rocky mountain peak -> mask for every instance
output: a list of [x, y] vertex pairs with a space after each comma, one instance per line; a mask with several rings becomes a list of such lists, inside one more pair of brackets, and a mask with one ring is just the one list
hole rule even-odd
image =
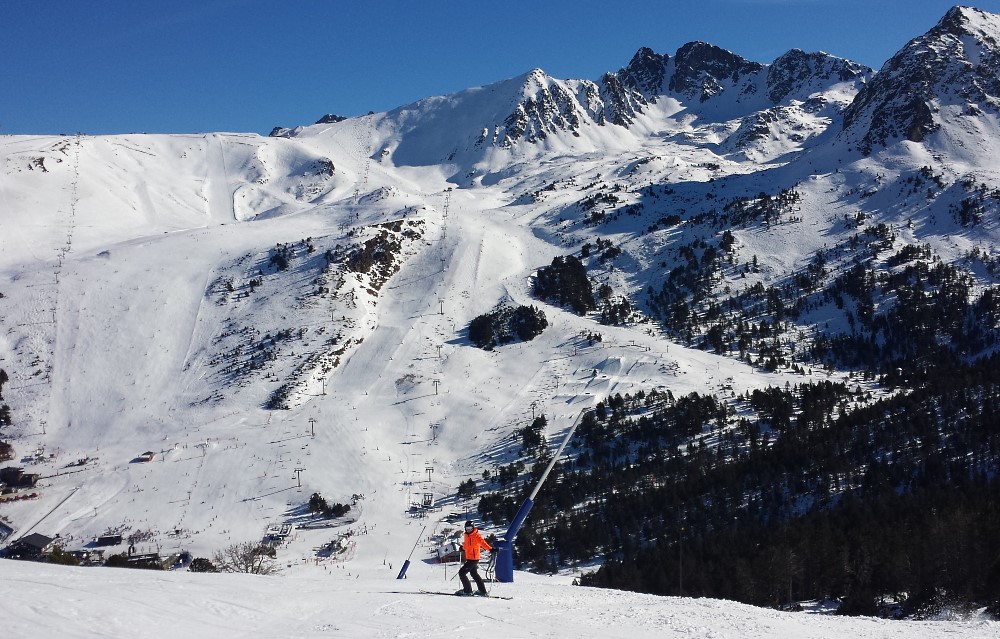
[[523, 87], [526, 95], [532, 94], [538, 90], [548, 87], [550, 78], [546, 72], [540, 68], [535, 68], [524, 75]]
[[764, 69], [764, 65], [749, 61], [733, 53], [719, 47], [702, 42], [692, 42], [682, 46], [676, 53], [674, 61], [675, 71], [669, 82], [669, 89], [688, 99], [696, 99], [703, 102], [723, 92], [726, 84], [734, 85], [742, 79], [757, 73]]
[[[550, 134], [562, 131], [578, 135], [579, 130], [588, 118], [578, 99], [575, 89], [570, 83], [556, 80], [537, 67], [525, 75], [521, 88], [521, 94], [512, 112], [504, 119], [502, 135], [494, 135], [494, 144], [504, 147], [508, 147], [521, 140], [534, 143], [544, 139]], [[484, 142], [486, 138], [481, 138], [480, 145]], [[592, 88], [594, 83], [587, 83]]]
[[955, 7], [948, 12], [937, 25], [922, 36], [912, 40], [885, 64], [873, 80], [860, 92], [845, 113], [844, 126], [846, 137], [855, 141], [859, 150], [866, 155], [876, 148], [901, 139], [920, 142], [941, 128], [942, 123], [963, 115], [987, 110], [1000, 115], [1000, 16], [965, 7]]
[[634, 55], [628, 64], [617, 73], [618, 78], [625, 86], [635, 89], [648, 99], [653, 98], [657, 95], [662, 94], [665, 77], [669, 60], [669, 56], [665, 54], [659, 54], [647, 47], [642, 47]]
[[818, 81], [824, 86], [839, 82], [849, 82], [864, 83], [874, 73], [872, 69], [846, 59], [836, 57], [823, 52], [808, 53], [798, 49], [792, 49], [775, 60], [768, 68], [766, 83], [768, 97], [775, 105], [790, 97], [794, 97], [803, 100], [807, 99]]
[[965, 35], [983, 35], [983, 24], [988, 23], [995, 17], [981, 10], [972, 7], [956, 6], [951, 8], [927, 35], [945, 33], [958, 37]]
[[329, 113], [324, 115], [319, 119], [317, 120], [315, 124], [327, 124], [340, 122], [349, 119], [345, 116], [341, 116], [336, 114]]

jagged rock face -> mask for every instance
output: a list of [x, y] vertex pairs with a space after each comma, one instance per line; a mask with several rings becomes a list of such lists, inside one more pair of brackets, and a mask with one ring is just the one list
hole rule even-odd
[[[743, 131], [731, 139], [736, 150], [746, 146], [736, 140], [761, 141], [765, 132], [787, 152], [829, 125], [856, 91], [832, 87], [849, 79], [860, 85], [871, 71], [852, 62], [823, 54], [806, 54], [796, 50], [779, 58], [778, 70], [769, 74], [769, 65], [752, 62], [718, 47], [694, 41], [680, 48], [674, 58], [641, 47], [624, 68], [604, 74], [599, 81], [554, 79], [538, 68], [525, 75], [449, 96], [429, 99], [398, 111], [410, 131], [454, 121], [468, 122], [460, 140], [452, 139], [453, 130], [430, 136], [440, 157], [450, 160], [468, 151], [472, 159], [489, 148], [511, 149], [522, 143], [590, 147], [604, 144], [600, 128], [608, 126], [635, 129], [641, 118], [656, 117], [661, 113], [682, 111], [706, 126], [731, 133], [739, 126]], [[411, 145], [404, 139], [394, 150], [394, 159], [405, 163], [428, 152], [427, 142]], [[796, 113], [765, 113], [755, 120], [752, 115], [778, 105], [797, 108]], [[803, 113], [816, 121], [799, 131]], [[663, 111], [653, 105], [663, 98]], [[768, 99], [768, 90], [775, 95], [779, 102]], [[705, 128], [710, 138], [717, 134]]]
[[579, 129], [587, 117], [572, 93], [560, 83], [553, 80], [537, 69], [529, 75], [526, 85], [534, 88], [533, 94], [527, 96], [504, 121], [505, 132], [500, 145], [509, 146], [522, 139], [532, 143], [545, 139], [549, 134], [564, 131], [578, 136]]
[[595, 113], [595, 121], [601, 125], [609, 123], [628, 128], [647, 105], [656, 101], [656, 97], [662, 94], [669, 56], [658, 54], [645, 46], [638, 50], [627, 66], [614, 73], [607, 73], [601, 78], [599, 98], [601, 104], [600, 108], [596, 103], [588, 110]]
[[788, 107], [774, 107], [769, 109], [752, 114], [742, 119], [740, 126], [730, 138], [737, 147], [743, 147], [755, 141], [764, 139], [771, 135], [776, 125], [780, 125], [784, 119], [790, 119], [789, 114], [793, 111]]
[[738, 128], [727, 137], [725, 147], [745, 158], [760, 161], [776, 157], [804, 146], [825, 130], [831, 121], [837, 120], [849, 104], [850, 98], [872, 77], [873, 71], [862, 65], [821, 52], [809, 53], [794, 49], [775, 60], [767, 69], [763, 84], [767, 102], [773, 106], [754, 111], [740, 118]]
[[488, 141], [494, 145], [508, 148], [522, 140], [533, 143], [546, 139], [549, 135], [563, 133], [579, 136], [582, 127], [589, 125], [603, 126], [609, 124], [629, 127], [648, 103], [639, 91], [623, 82], [619, 76], [613, 73], [604, 74], [599, 84], [589, 81], [559, 81], [548, 76], [540, 70], [535, 70], [528, 75], [521, 89], [523, 96], [490, 140], [488, 126], [476, 142], [479, 147]]
[[665, 77], [670, 56], [658, 54], [645, 46], [638, 50], [626, 67], [619, 70], [617, 77], [623, 85], [637, 91], [650, 100], [663, 93]]
[[940, 128], [942, 121], [942, 107], [958, 106], [961, 112], [975, 113], [983, 109], [1000, 114], [1000, 16], [969, 8], [955, 7], [928, 33], [911, 41], [885, 64], [879, 73], [857, 96], [845, 113], [844, 128], [848, 137], [856, 140], [858, 149], [867, 156], [874, 148], [902, 138], [918, 143]]
[[792, 49], [775, 60], [768, 69], [766, 81], [767, 97], [776, 105], [791, 96], [805, 101], [816, 88], [817, 83], [827, 86], [839, 82], [848, 82], [863, 83], [873, 74], [873, 70], [857, 63], [821, 52], [806, 53], [798, 49]]
[[606, 121], [616, 125], [627, 127], [633, 123], [636, 116], [642, 113], [644, 108], [648, 103], [643, 94], [632, 88], [622, 79], [621, 75], [607, 73], [602, 77], [601, 84], [602, 88], [600, 96], [605, 108], [598, 117], [598, 123], [603, 125]]
[[726, 84], [739, 85], [741, 80], [747, 80], [741, 88], [740, 93], [753, 92], [752, 76], [765, 69], [764, 65], [749, 61], [737, 55], [718, 47], [701, 42], [693, 42], [685, 45], [678, 50], [675, 57], [675, 71], [669, 82], [669, 89], [685, 98], [702, 102], [722, 93], [726, 88]]

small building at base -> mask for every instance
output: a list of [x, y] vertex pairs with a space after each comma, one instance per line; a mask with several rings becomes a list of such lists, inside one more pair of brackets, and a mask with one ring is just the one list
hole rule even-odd
[[13, 542], [4, 549], [5, 556], [10, 559], [37, 560], [52, 549], [54, 539], [50, 537], [37, 533], [32, 533]]

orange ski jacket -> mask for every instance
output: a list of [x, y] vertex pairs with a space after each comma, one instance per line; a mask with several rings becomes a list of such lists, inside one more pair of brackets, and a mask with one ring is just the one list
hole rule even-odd
[[487, 550], [492, 551], [492, 547], [486, 542], [478, 528], [474, 528], [471, 533], [465, 533], [462, 545], [462, 550], [466, 560], [480, 560], [481, 554], [480, 550]]

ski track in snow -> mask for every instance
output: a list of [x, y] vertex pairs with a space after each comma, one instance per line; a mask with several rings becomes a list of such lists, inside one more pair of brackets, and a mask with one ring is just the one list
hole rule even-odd
[[562, 579], [518, 574], [514, 584], [493, 584], [493, 592], [513, 599], [421, 596], [420, 588], [446, 592], [456, 581], [446, 581], [440, 566], [408, 580], [348, 574], [351, 567], [283, 577], [157, 573], [119, 569], [64, 568], [3, 561], [0, 585], [0, 607], [5, 615], [5, 633], [10, 637], [119, 638], [217, 637], [220, 633], [233, 637], [404, 637], [420, 639], [470, 633], [476, 636], [539, 637], [608, 637], [614, 639], [709, 637], [716, 639], [796, 638], [835, 639], [928, 638], [957, 635], [970, 639], [995, 637], [999, 625], [987, 622], [904, 622], [777, 612], [724, 601], [661, 597], [570, 586]]

